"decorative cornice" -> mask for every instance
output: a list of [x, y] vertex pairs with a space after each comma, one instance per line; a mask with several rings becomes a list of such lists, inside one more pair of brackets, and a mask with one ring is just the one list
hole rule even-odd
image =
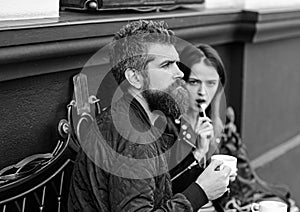
[[163, 20], [167, 22], [170, 28], [174, 30], [177, 36], [190, 42], [219, 43], [233, 42], [240, 39], [239, 37], [238, 28], [241, 23], [241, 14], [236, 11], [225, 11], [222, 13], [215, 13], [207, 11], [189, 11], [183, 11], [168, 13], [156, 13], [145, 15], [141, 15], [121, 16], [117, 18], [107, 16], [101, 17], [102, 16], [76, 14], [76, 16], [71, 12], [72, 16], [67, 12], [62, 12], [58, 22], [43, 23], [27, 25], [23, 23], [21, 26], [4, 27], [0, 27], [0, 64], [17, 62], [70, 55], [86, 53], [92, 53], [106, 44], [110, 41], [114, 33], [129, 20], [150, 19]]
[[181, 28], [191, 29], [198, 26], [207, 26], [220, 25], [228, 23], [234, 23], [238, 21], [241, 15], [236, 10], [226, 11], [215, 13], [205, 11], [193, 10], [181, 10], [177, 11], [156, 13], [146, 13], [143, 15], [135, 14], [103, 15], [86, 14], [67, 12], [62, 12], [59, 20], [50, 22], [47, 19], [45, 23], [43, 23], [39, 20], [36, 25], [34, 21], [19, 23], [19, 25], [9, 26], [8, 25], [13, 23], [5, 23], [0, 22], [0, 47], [5, 47], [19, 45], [50, 42], [54, 41], [59, 42], [65, 40], [69, 40], [90, 38], [111, 36], [129, 21], [142, 19], [163, 20], [168, 23], [169, 27], [173, 29], [183, 29]]
[[252, 12], [256, 17], [257, 21], [255, 25], [256, 31], [252, 40], [253, 43], [287, 39], [292, 38], [300, 36], [300, 8], [297, 10], [263, 10]]
[[[174, 30], [177, 36], [194, 44], [205, 43], [216, 45], [236, 42], [247, 43], [252, 43], [263, 42], [272, 40], [285, 39], [300, 36], [300, 14], [297, 10], [291, 11], [274, 11], [269, 10], [261, 11], [244, 11], [230, 10], [218, 11], [181, 10], [163, 13], [125, 14], [119, 16], [108, 14], [102, 15], [73, 13], [62, 11], [59, 20], [42, 23], [29, 24], [24, 23], [21, 25], [5, 25], [5, 23], [0, 23], [0, 63], [2, 67], [0, 71], [0, 75], [1, 81], [16, 78], [34, 75], [37, 70], [17, 71], [21, 66], [17, 64], [24, 64], [30, 61], [55, 61], [65, 57], [72, 58], [83, 58], [94, 53], [102, 47], [111, 41], [114, 32], [130, 20], [147, 19], [163, 20], [167, 22], [170, 28]], [[74, 65], [73, 59], [64, 60], [64, 65], [51, 66], [38, 71], [36, 74], [40, 74], [77, 68], [83, 65], [84, 59]]]

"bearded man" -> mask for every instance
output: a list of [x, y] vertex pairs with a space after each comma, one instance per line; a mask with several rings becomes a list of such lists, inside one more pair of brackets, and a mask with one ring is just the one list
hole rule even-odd
[[111, 47], [110, 61], [113, 73], [116, 80], [124, 93], [122, 97], [115, 102], [97, 117], [97, 133], [87, 135], [87, 141], [82, 147], [77, 157], [73, 172], [68, 203], [69, 211], [191, 211], [196, 210], [207, 202], [207, 198], [199, 183], [194, 183], [183, 192], [173, 195], [172, 192], [170, 178], [164, 145], [174, 143], [174, 137], [162, 136], [161, 131], [154, 127], [154, 123], [159, 116], [174, 119], [178, 118], [188, 105], [188, 93], [182, 80], [183, 74], [178, 67], [179, 56], [175, 48], [175, 40], [174, 33], [166, 28], [166, 23], [140, 20], [128, 24], [115, 34]]

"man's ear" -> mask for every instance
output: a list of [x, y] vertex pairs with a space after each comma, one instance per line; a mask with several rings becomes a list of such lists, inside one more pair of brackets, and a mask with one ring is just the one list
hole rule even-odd
[[125, 72], [125, 76], [130, 85], [136, 88], [137, 89], [141, 89], [143, 85], [143, 78], [141, 74], [137, 71], [133, 69], [129, 68], [127, 68]]

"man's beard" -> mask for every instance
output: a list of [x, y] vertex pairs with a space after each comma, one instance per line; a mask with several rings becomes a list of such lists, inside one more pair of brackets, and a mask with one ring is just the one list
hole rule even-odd
[[173, 120], [177, 118], [182, 114], [185, 113], [189, 105], [188, 100], [189, 95], [187, 90], [185, 87], [185, 82], [182, 80], [177, 79], [173, 84], [172, 84], [167, 88], [164, 90], [155, 90], [147, 89], [142, 92], [143, 97], [145, 98], [148, 104], [149, 108], [151, 112], [159, 113], [163, 113], [166, 117], [172, 118]]

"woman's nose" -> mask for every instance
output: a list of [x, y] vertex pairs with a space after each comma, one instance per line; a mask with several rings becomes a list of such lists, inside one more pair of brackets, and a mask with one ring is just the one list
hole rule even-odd
[[200, 82], [202, 83], [199, 83], [198, 94], [201, 95], [205, 95], [206, 91], [206, 89], [204, 83]]

